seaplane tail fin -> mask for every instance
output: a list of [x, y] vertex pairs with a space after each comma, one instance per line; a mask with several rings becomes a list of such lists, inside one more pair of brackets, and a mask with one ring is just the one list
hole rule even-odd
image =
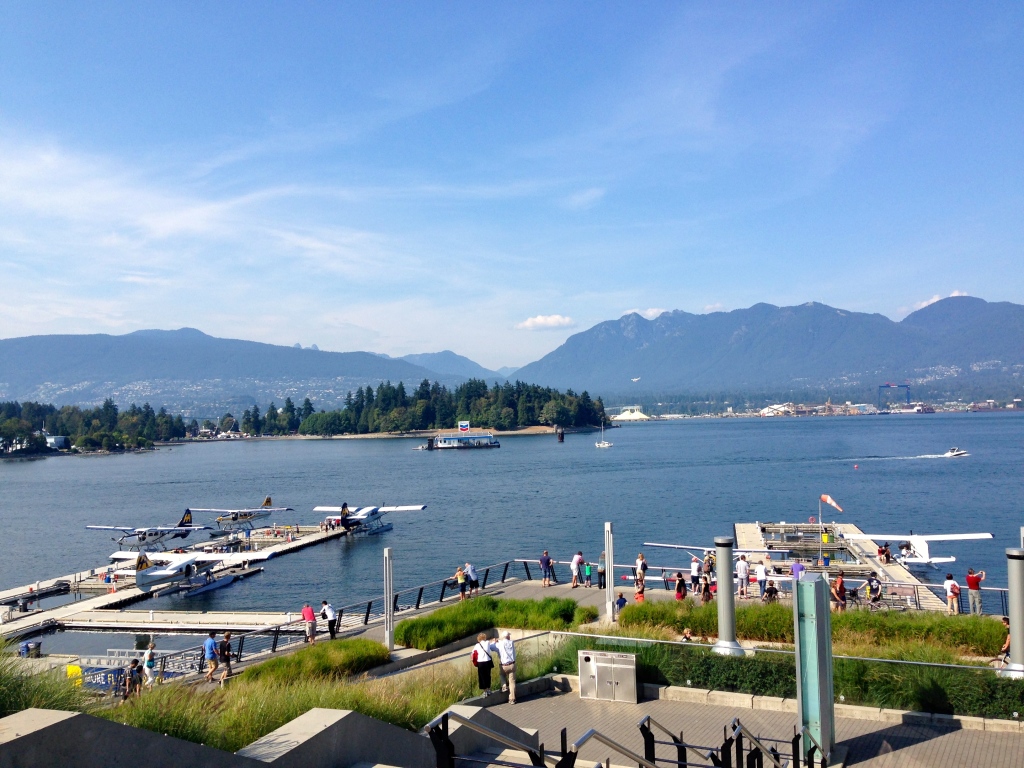
[[193, 525], [192, 510], [187, 508], [184, 513], [181, 519], [176, 527], [180, 528], [185, 527], [190, 527]]
[[135, 569], [137, 573], [153, 567], [153, 565], [145, 553], [139, 553], [136, 562]]
[[272, 499], [270, 495], [267, 495], [262, 503], [262, 507], [272, 507]]

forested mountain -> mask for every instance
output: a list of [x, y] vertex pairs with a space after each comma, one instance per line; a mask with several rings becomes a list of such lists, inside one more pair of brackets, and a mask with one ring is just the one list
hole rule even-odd
[[445, 374], [480, 379], [491, 382], [504, 380], [506, 377], [499, 371], [489, 370], [468, 358], [448, 350], [442, 352], [404, 355], [400, 359], [440, 374]]
[[683, 393], [726, 389], [735, 392], [812, 387], [842, 389], [893, 381], [929, 384], [944, 382], [953, 388], [983, 381], [1018, 382], [1024, 372], [1024, 306], [1008, 303], [991, 303], [973, 297], [951, 297], [926, 306], [897, 323], [879, 314], [854, 313], [814, 302], [789, 308], [760, 303], [747, 309], [698, 315], [680, 311], [668, 312], [650, 321], [634, 313], [571, 336], [561, 347], [516, 372], [517, 378], [549, 386], [599, 391], [607, 396], [662, 392]]
[[434, 372], [404, 360], [387, 358], [366, 352], [337, 353], [212, 337], [191, 328], [170, 331], [148, 330], [117, 336], [100, 334], [36, 336], [0, 340], [0, 400], [52, 402], [61, 405], [95, 405], [109, 397], [119, 404], [153, 402], [187, 414], [218, 415], [226, 409], [238, 412], [251, 405], [290, 398], [300, 403], [306, 397], [326, 407], [340, 406], [347, 392], [387, 380], [415, 387], [425, 377], [456, 386], [468, 377]]

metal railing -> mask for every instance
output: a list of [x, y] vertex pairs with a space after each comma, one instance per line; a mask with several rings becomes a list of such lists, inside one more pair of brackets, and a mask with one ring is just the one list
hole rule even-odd
[[[306, 642], [306, 622], [300, 618], [277, 625], [238, 634], [234, 638], [233, 663], [239, 663], [260, 656], [268, 656]], [[434, 607], [459, 594], [452, 578], [432, 582], [396, 592], [393, 604], [396, 615], [402, 611], [408, 614]], [[202, 645], [158, 656], [155, 660], [157, 667], [157, 679], [165, 681], [196, 674], [202, 674], [207, 666]], [[356, 634], [369, 624], [384, 621], [385, 597], [381, 597], [337, 608], [337, 632], [339, 636]], [[82, 684], [91, 688], [113, 692], [123, 687], [128, 663], [118, 666], [83, 669]], [[504, 584], [515, 577], [515, 560], [509, 560], [477, 569], [481, 590], [494, 583]], [[316, 632], [323, 635], [327, 630], [327, 622], [318, 617]]]
[[[537, 750], [526, 744], [477, 723], [455, 712], [445, 712], [426, 725], [423, 730], [427, 735], [435, 749], [438, 768], [455, 768], [457, 755], [454, 746], [449, 737], [449, 720], [453, 719], [469, 729], [487, 737], [509, 748], [520, 750], [528, 755], [532, 765], [539, 768], [548, 764], [557, 767], [562, 763], [545, 755], [543, 743]], [[493, 765], [493, 760], [487, 762]]]

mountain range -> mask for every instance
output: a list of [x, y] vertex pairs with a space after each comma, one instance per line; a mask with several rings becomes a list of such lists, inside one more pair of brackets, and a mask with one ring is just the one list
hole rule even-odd
[[212, 337], [194, 329], [136, 331], [125, 335], [49, 335], [0, 340], [0, 398], [71, 404], [93, 404], [111, 396], [120, 404], [148, 402], [192, 414], [217, 415], [226, 410], [308, 397], [320, 408], [340, 404], [349, 390], [386, 380], [412, 387], [424, 379], [454, 386], [472, 377], [501, 382], [510, 371], [521, 381], [622, 399], [654, 393], [686, 394], [705, 391], [758, 392], [804, 389], [838, 392], [893, 381], [958, 387], [996, 381], [1015, 387], [1024, 373], [1024, 306], [969, 297], [951, 297], [934, 303], [896, 322], [878, 314], [851, 312], [814, 302], [785, 308], [762, 303], [746, 309], [700, 315], [681, 311], [667, 312], [650, 321], [634, 312], [575, 334], [545, 357], [520, 369], [489, 370], [451, 351], [393, 357], [366, 352], [339, 353]]

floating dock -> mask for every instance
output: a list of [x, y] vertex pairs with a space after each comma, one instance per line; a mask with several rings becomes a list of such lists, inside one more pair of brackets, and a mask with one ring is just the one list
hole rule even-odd
[[[847, 523], [756, 523], [734, 524], [736, 548], [751, 550], [778, 549], [781, 556], [768, 559], [765, 565], [778, 566], [782, 563], [786, 573], [791, 562], [800, 561], [807, 571], [825, 573], [831, 580], [841, 568], [847, 578], [866, 578], [873, 570], [881, 581], [912, 587], [915, 598], [925, 610], [945, 610], [946, 605], [926, 584], [922, 582], [905, 566], [893, 559], [889, 564], [883, 563], [877, 556], [878, 543], [870, 540], [852, 540], [844, 537], [850, 534], [864, 534], [858, 526]], [[762, 555], [755, 554], [747, 558], [753, 562], [761, 561]], [[821, 554], [829, 558], [828, 566], [819, 561]], [[823, 534], [828, 537], [828, 541], [823, 541]]]
[[[0, 604], [16, 605], [19, 598], [31, 595], [33, 601], [57, 594], [62, 584], [68, 585], [63, 593], [100, 592], [97, 596], [53, 607], [9, 614], [9, 618], [0, 624], [0, 641], [29, 637], [57, 628], [77, 627], [75, 618], [81, 615], [96, 617], [96, 612], [110, 613], [114, 610], [150, 598], [154, 593], [145, 593], [135, 587], [131, 568], [121, 564], [104, 566], [53, 579], [43, 580], [31, 585], [0, 591]], [[251, 563], [285, 555], [350, 534], [343, 529], [325, 531], [316, 526], [270, 526], [255, 530], [245, 541], [254, 548], [244, 551]], [[186, 551], [199, 551], [223, 546], [223, 542], [213, 540], [195, 544]], [[213, 576], [227, 575], [238, 566], [225, 564], [213, 570]], [[90, 628], [101, 629], [97, 624]], [[105, 581], [109, 574], [111, 582]]]

